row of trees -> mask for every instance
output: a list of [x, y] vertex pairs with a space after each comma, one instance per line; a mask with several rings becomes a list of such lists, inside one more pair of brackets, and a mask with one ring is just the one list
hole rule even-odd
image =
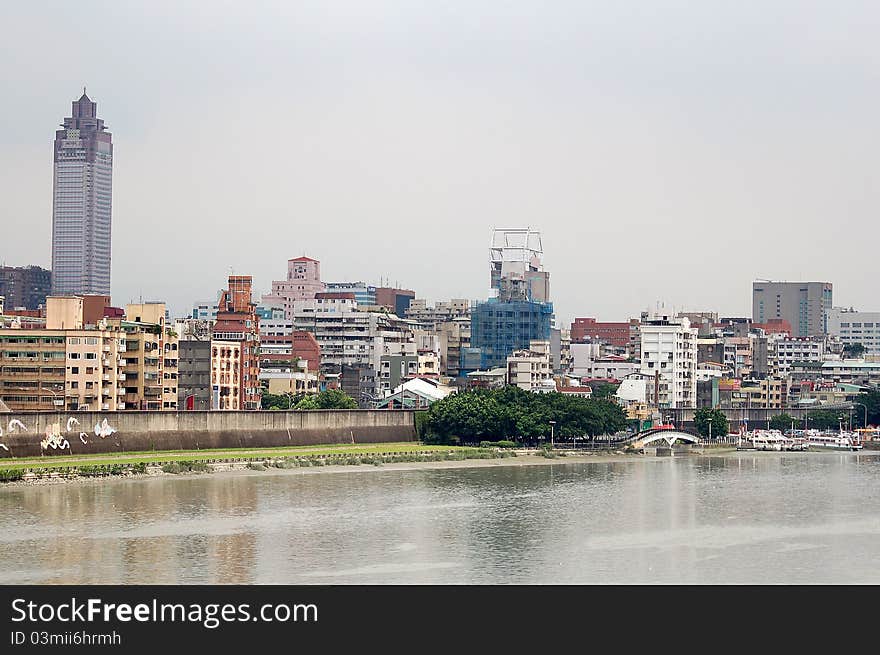
[[[855, 401], [855, 405], [851, 411], [819, 409], [809, 411], [804, 419], [798, 419], [785, 412], [772, 416], [769, 420], [769, 428], [783, 431], [791, 429], [837, 429], [842, 423], [848, 426], [851, 418], [853, 427], [866, 427], [865, 418], [867, 413], [867, 425], [880, 425], [880, 391], [872, 390], [860, 394]], [[710, 436], [710, 423], [712, 438], [725, 436], [730, 430], [729, 422], [722, 410], [706, 408], [702, 408], [695, 411], [694, 422], [696, 430], [703, 436]], [[763, 425], [755, 425], [749, 427], [759, 428], [766, 427]]]
[[432, 404], [423, 417], [419, 421], [420, 435], [424, 441], [447, 443], [460, 439], [466, 441], [481, 441], [549, 439], [552, 431], [556, 438], [563, 440], [578, 437], [612, 434], [626, 428], [627, 421], [624, 411], [610, 400], [581, 398], [559, 393], [540, 394], [525, 391], [512, 385], [498, 389], [478, 389], [459, 392]]
[[333, 409], [358, 409], [357, 402], [340, 389], [324, 390], [317, 394], [301, 394], [297, 395], [287, 394], [271, 394], [264, 392], [261, 401], [261, 408], [271, 410], [285, 410], [289, 409], [298, 410]]

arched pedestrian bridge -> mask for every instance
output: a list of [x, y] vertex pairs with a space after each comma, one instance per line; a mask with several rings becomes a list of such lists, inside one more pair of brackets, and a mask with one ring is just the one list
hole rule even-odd
[[638, 449], [662, 441], [670, 447], [677, 442], [681, 442], [691, 444], [696, 444], [703, 443], [698, 433], [687, 429], [671, 428], [653, 428], [633, 435], [629, 444], [633, 447]]

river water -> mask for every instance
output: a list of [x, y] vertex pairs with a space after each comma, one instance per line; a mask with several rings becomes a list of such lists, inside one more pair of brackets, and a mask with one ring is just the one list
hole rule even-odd
[[880, 453], [739, 453], [712, 456], [634, 457], [621, 461], [576, 463], [554, 460], [544, 465], [395, 470], [362, 466], [341, 472], [282, 470], [0, 488], [0, 583], [147, 583], [170, 584], [235, 583], [335, 584], [466, 583], [880, 583]]

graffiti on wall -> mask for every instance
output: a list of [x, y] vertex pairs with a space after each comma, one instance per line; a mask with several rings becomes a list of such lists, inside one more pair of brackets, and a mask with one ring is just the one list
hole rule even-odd
[[[13, 434], [19, 431], [27, 431], [26, 427], [19, 419], [11, 419], [6, 428], [6, 434]], [[2, 442], [0, 442], [0, 448], [1, 448], [9, 453], [9, 448]], [[2, 425], [0, 425], [0, 439], [2, 439], [4, 435], [4, 430]]]
[[[89, 443], [90, 434], [78, 428], [80, 420], [73, 416], [69, 416], [63, 426], [60, 420], [47, 425], [44, 432], [44, 436], [40, 443], [42, 451], [53, 450], [71, 450], [70, 442], [66, 436], [77, 435], [82, 444]], [[0, 449], [11, 452], [8, 446], [3, 442], [4, 436], [29, 431], [26, 425], [19, 419], [13, 418], [4, 426], [0, 423]], [[101, 423], [95, 423], [94, 430], [95, 437], [105, 439], [118, 431], [110, 423], [104, 418]]]

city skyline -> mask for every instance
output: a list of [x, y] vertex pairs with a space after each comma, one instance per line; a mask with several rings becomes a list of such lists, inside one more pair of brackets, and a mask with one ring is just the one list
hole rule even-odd
[[[141, 298], [165, 300], [176, 315], [217, 291], [230, 270], [253, 276], [256, 293], [268, 293], [289, 258], [304, 254], [321, 260], [326, 281], [390, 279], [430, 300], [486, 298], [487, 243], [492, 227], [518, 225], [541, 229], [559, 325], [581, 316], [620, 321], [660, 302], [682, 310], [713, 309], [724, 315], [750, 315], [752, 281], [759, 279], [833, 282], [836, 305], [874, 311], [868, 263], [880, 228], [872, 218], [877, 199], [868, 174], [875, 166], [873, 116], [877, 98], [872, 71], [879, 54], [870, 29], [878, 10], [865, 6], [805, 9], [795, 2], [684, 7], [672, 3], [652, 14], [620, 7], [519, 4], [503, 17], [481, 4], [451, 5], [427, 22], [405, 9], [375, 4], [367, 17], [355, 5], [268, 7], [253, 13], [231, 5], [221, 17], [196, 7], [179, 8], [173, 20], [142, 7], [103, 7], [100, 16], [66, 6], [51, 15], [26, 7], [3, 8], [5, 23], [18, 25], [6, 46], [30, 64], [20, 68], [10, 56], [0, 66], [18, 100], [0, 110], [15, 128], [0, 136], [14, 249], [0, 253], [6, 264], [50, 266], [51, 206], [46, 138], [69, 101], [85, 83], [115, 129], [113, 299], [118, 305]], [[83, 43], [77, 66], [57, 67], [65, 33], [95, 21], [105, 27], [106, 41]], [[232, 235], [244, 221], [253, 232], [255, 247], [244, 247]], [[783, 19], [794, 11], [802, 19], [796, 26]], [[158, 53], [152, 46], [160, 34], [166, 46]], [[163, 265], [143, 252], [155, 247]], [[860, 237], [835, 244], [834, 235]]]

